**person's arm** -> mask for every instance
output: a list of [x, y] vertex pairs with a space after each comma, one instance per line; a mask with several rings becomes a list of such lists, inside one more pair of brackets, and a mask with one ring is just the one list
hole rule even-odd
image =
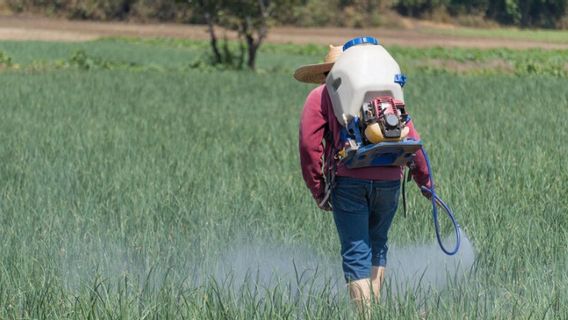
[[[426, 162], [423, 151], [417, 151], [415, 156], [411, 173], [412, 176], [419, 188], [423, 186], [430, 188], [431, 186], [430, 178]], [[408, 137], [415, 140], [420, 140], [420, 135], [415, 129], [412, 120], [407, 123], [407, 125], [410, 129]]]
[[310, 190], [314, 199], [319, 203], [324, 196], [325, 190], [325, 183], [322, 171], [322, 158], [324, 151], [324, 147], [322, 143], [327, 122], [322, 106], [322, 92], [321, 88], [317, 88], [310, 93], [307, 98], [305, 103], [300, 122], [299, 137], [299, 148], [302, 173], [305, 183]]

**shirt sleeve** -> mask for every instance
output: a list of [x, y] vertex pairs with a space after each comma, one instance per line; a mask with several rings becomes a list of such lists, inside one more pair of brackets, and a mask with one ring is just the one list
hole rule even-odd
[[[416, 183], [417, 183], [418, 187], [425, 186], [429, 188], [431, 186], [429, 174], [426, 162], [423, 151], [419, 150], [416, 154], [414, 161], [414, 166], [412, 169], [411, 174]], [[414, 127], [412, 120], [407, 123], [407, 125], [410, 129], [408, 137], [416, 140], [420, 140], [420, 136]]]
[[322, 170], [322, 158], [324, 151], [323, 141], [327, 123], [326, 117], [323, 111], [322, 98], [322, 92], [321, 87], [315, 89], [308, 95], [301, 115], [299, 133], [299, 150], [302, 173], [305, 183], [310, 190], [314, 199], [319, 200], [322, 198], [325, 191], [325, 182]]

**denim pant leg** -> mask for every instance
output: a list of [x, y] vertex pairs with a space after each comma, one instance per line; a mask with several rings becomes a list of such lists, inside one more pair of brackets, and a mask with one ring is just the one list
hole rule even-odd
[[332, 195], [332, 200], [334, 219], [341, 244], [342, 265], [345, 278], [347, 282], [366, 278], [370, 278], [371, 266], [371, 248], [369, 234], [369, 200], [368, 195], [371, 188], [371, 181], [344, 177], [337, 177], [335, 186]]
[[370, 206], [369, 231], [371, 240], [372, 254], [372, 266], [386, 266], [387, 262], [387, 257], [388, 247], [387, 243], [388, 239], [388, 233], [397, 209], [400, 193], [400, 180], [393, 181], [373, 181], [373, 189], [370, 198]]

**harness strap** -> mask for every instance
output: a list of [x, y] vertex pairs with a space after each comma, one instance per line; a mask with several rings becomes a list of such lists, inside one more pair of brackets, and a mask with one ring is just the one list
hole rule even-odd
[[[405, 169], [405, 173], [403, 173], [402, 190], [403, 209], [403, 213], [405, 218], [407, 217], [407, 210], [406, 191], [406, 183], [408, 179], [408, 181], [411, 179], [410, 170], [409, 171], [406, 167]], [[406, 173], [406, 178], [405, 176]]]
[[324, 197], [318, 206], [322, 207], [329, 199], [331, 195], [331, 192], [335, 184], [335, 179], [336, 171], [335, 173], [336, 161], [336, 150], [335, 152], [333, 137], [330, 131], [327, 131], [324, 137], [325, 143], [330, 143], [330, 150], [329, 154], [325, 155], [324, 173], [325, 181], [325, 193]]

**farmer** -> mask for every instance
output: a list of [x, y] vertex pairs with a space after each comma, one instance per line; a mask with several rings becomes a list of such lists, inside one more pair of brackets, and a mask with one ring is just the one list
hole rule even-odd
[[[387, 262], [387, 235], [397, 208], [403, 171], [401, 166], [368, 167], [353, 169], [348, 169], [340, 163], [334, 163], [331, 145], [336, 151], [341, 149], [339, 134], [341, 126], [334, 114], [330, 98], [324, 82], [335, 61], [342, 53], [342, 47], [330, 46], [323, 63], [303, 66], [297, 69], [294, 74], [295, 79], [302, 82], [319, 84], [307, 97], [300, 120], [299, 145], [301, 167], [304, 180], [320, 209], [328, 211], [332, 210], [341, 245], [342, 266], [351, 299], [360, 307], [369, 305], [372, 297], [378, 300]], [[424, 156], [420, 150], [416, 155], [411, 171], [412, 176], [419, 186], [429, 186], [429, 178]], [[325, 176], [331, 168], [335, 168], [335, 182], [330, 198], [326, 198], [325, 185]], [[408, 138], [420, 139], [411, 121], [407, 125], [410, 130]]]

